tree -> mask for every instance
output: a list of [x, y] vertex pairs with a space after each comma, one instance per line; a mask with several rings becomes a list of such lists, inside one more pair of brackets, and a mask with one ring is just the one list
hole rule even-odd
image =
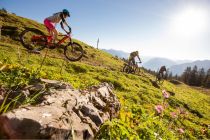
[[184, 83], [189, 84], [190, 75], [191, 71], [191, 67], [187, 67], [181, 77], [181, 79]]
[[209, 88], [210, 88], [210, 70], [209, 68], [207, 72], [205, 72], [204, 68], [199, 69], [199, 72], [197, 67], [196, 64], [193, 68], [192, 70], [191, 67], [187, 67], [181, 76], [181, 79], [180, 80], [187, 84], [191, 86], [203, 86]]
[[189, 85], [196, 86], [197, 86], [197, 82], [198, 76], [197, 66], [195, 65], [193, 68], [193, 69], [190, 74], [189, 81]]
[[172, 72], [170, 72], [168, 78], [170, 81], [173, 77], [173, 76]]
[[208, 88], [210, 88], [210, 69], [208, 69], [204, 82], [204, 86]]
[[198, 72], [197, 86], [203, 86], [204, 84], [205, 77], [206, 75], [204, 69], [205, 68], [201, 68]]

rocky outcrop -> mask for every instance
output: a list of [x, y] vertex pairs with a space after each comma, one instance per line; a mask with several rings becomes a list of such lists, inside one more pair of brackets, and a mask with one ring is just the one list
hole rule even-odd
[[43, 138], [46, 139], [93, 139], [100, 126], [106, 121], [116, 117], [120, 108], [120, 104], [116, 96], [112, 91], [114, 87], [106, 83], [102, 83], [101, 85], [97, 86], [93, 86], [86, 90], [76, 90], [72, 88], [72, 86], [66, 83], [62, 83], [58, 81], [42, 79], [41, 81], [33, 85], [26, 87], [24, 90], [25, 93], [30, 94], [41, 91], [41, 89], [48, 89], [42, 93], [43, 95], [42, 99], [39, 104], [35, 105], [31, 105], [20, 107], [5, 114], [0, 117], [0, 128], [3, 133], [4, 138], [39, 139]]

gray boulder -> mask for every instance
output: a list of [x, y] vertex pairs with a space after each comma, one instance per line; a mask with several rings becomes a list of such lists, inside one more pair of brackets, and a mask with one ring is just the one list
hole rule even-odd
[[39, 104], [35, 105], [30, 105], [18, 108], [0, 116], [0, 133], [1, 131], [0, 137], [5, 138], [35, 139], [93, 139], [95, 134], [97, 133], [100, 127], [104, 122], [117, 116], [120, 109], [120, 104], [116, 96], [113, 92], [113, 86], [106, 83], [103, 83], [98, 86], [93, 86], [86, 90], [76, 90], [72, 88], [72, 86], [67, 83], [63, 83], [58, 81], [42, 79], [38, 84], [36, 83], [25, 88], [20, 93], [28, 91], [35, 93], [44, 88], [48, 90], [44, 90], [42, 100]]

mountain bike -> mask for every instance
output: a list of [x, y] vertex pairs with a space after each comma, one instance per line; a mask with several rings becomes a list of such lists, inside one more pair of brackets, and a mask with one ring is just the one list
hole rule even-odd
[[[164, 76], [164, 74], [159, 74], [158, 72], [156, 75], [156, 83], [163, 84], [164, 80], [166, 80], [166, 76]], [[165, 75], [166, 75], [167, 74], [165, 74]]]
[[123, 70], [123, 72], [130, 74], [128, 73], [134, 73], [138, 74], [140, 72], [140, 68], [138, 67], [138, 63], [142, 63], [140, 62], [136, 62], [136, 64], [134, 65], [129, 65], [128, 63], [124, 63]]
[[[20, 40], [24, 48], [25, 48], [32, 51], [34, 50], [36, 51], [40, 51], [47, 47], [50, 49], [54, 49], [62, 46], [63, 44], [64, 48], [64, 54], [66, 58], [70, 61], [77, 61], [81, 59], [84, 53], [83, 49], [81, 45], [73, 41], [71, 37], [71, 31], [65, 33], [67, 34], [63, 35], [57, 35], [62, 37], [63, 38], [58, 40], [60, 41], [56, 44], [52, 43], [53, 38], [54, 37], [45, 35], [43, 32], [35, 28], [25, 28], [25, 29], [20, 35]], [[69, 40], [66, 46], [65, 44], [64, 44], [66, 40]]]

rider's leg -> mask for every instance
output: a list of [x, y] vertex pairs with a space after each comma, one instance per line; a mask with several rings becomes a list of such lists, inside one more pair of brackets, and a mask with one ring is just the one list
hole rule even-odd
[[135, 72], [135, 59], [133, 57], [131, 66], [132, 68], [132, 72]]
[[44, 24], [46, 27], [50, 36], [51, 36], [51, 39], [50, 37], [48, 41], [51, 42], [53, 37], [53, 29], [55, 29], [55, 26], [54, 25], [50, 20], [46, 19], [44, 20]]
[[133, 60], [129, 59], [128, 61], [128, 65], [131, 65], [131, 61]]
[[163, 79], [163, 73], [160, 73], [160, 80]]
[[51, 30], [53, 34], [53, 43], [56, 43], [57, 39], [57, 37], [58, 33], [56, 29], [55, 28]]
[[53, 32], [50, 30], [48, 30], [49, 35], [48, 40], [49, 43], [51, 43], [53, 39]]
[[135, 64], [135, 59], [133, 57], [132, 62], [133, 67]]

